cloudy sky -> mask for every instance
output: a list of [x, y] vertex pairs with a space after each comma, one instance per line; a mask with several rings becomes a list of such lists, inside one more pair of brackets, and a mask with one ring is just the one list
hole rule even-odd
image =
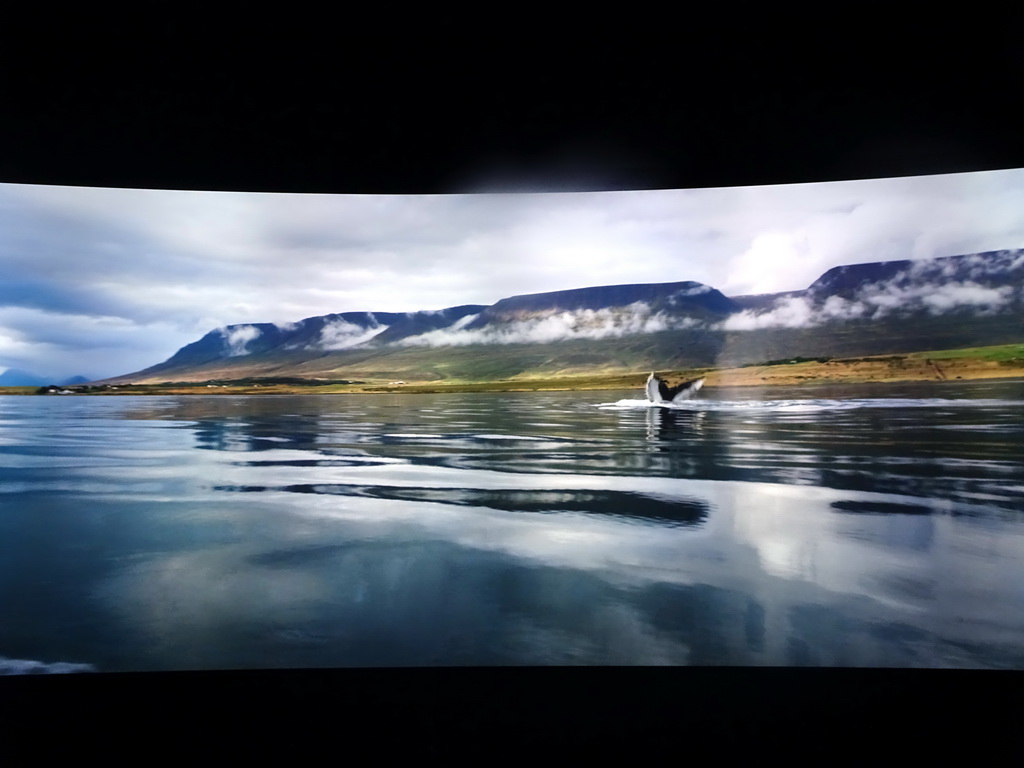
[[103, 189], [0, 184], [0, 369], [19, 368], [53, 378], [79, 374], [97, 378], [132, 372], [157, 363], [214, 328], [236, 323], [291, 322], [310, 316], [344, 311], [408, 311], [466, 304], [490, 304], [506, 296], [598, 285], [696, 280], [733, 295], [803, 289], [829, 267], [870, 261], [941, 256], [1024, 247], [1024, 169], [957, 175], [724, 189], [579, 193], [418, 196], [303, 195]]

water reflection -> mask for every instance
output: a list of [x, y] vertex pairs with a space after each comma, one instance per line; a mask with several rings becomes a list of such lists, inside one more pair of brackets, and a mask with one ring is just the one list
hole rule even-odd
[[915, 515], [930, 514], [934, 511], [929, 507], [917, 504], [871, 501], [841, 500], [830, 504], [833, 509], [845, 512], [876, 514], [910, 514]]
[[1024, 667], [1024, 482], [1021, 386], [977, 390], [984, 398], [914, 403], [909, 389], [888, 401], [851, 390], [850, 399], [762, 394], [696, 401], [687, 410], [628, 405], [603, 409], [573, 393], [456, 396], [79, 398], [65, 419], [57, 399], [23, 398], [17, 409], [0, 401], [5, 440], [0, 446], [0, 492], [10, 500], [0, 517], [0, 652], [2, 658], [74, 660], [104, 670], [240, 667], [471, 664], [743, 664]]
[[[578, 396], [543, 395], [468, 395], [454, 407], [450, 396], [390, 396], [169, 398], [158, 406], [138, 397], [131, 417], [173, 420], [194, 430], [197, 446], [207, 450], [267, 452], [283, 446], [325, 455], [377, 455], [468, 470], [500, 466], [508, 472], [639, 474], [823, 486], [858, 491], [879, 491], [928, 498], [953, 498], [970, 503], [985, 499], [1006, 510], [1017, 510], [1024, 501], [1024, 468], [1018, 457], [1024, 449], [1024, 431], [1013, 405], [1022, 394], [1020, 385], [1003, 385], [1016, 400], [995, 398], [993, 387], [966, 387], [964, 393], [987, 397], [934, 400], [936, 406], [907, 397], [833, 399], [784, 397], [778, 390], [771, 401], [758, 399], [759, 393], [748, 392], [746, 398], [694, 401], [690, 409], [649, 408], [594, 413], [594, 404], [580, 402]], [[921, 386], [896, 388], [895, 394], [912, 395]]]
[[639, 493], [613, 490], [556, 490], [528, 491], [493, 489], [427, 488], [336, 484], [299, 484], [276, 487], [253, 485], [214, 486], [215, 490], [233, 492], [262, 493], [270, 491], [306, 494], [364, 497], [411, 501], [426, 501], [460, 506], [512, 512], [538, 512], [555, 514], [573, 512], [639, 521], [650, 521], [669, 526], [696, 526], [706, 519], [710, 510], [709, 503], [699, 499], [660, 498]]
[[648, 440], [656, 442], [659, 450], [668, 450], [671, 442], [681, 440], [693, 439], [704, 435], [703, 423], [708, 412], [702, 410], [694, 411], [654, 407], [646, 409], [647, 436]]

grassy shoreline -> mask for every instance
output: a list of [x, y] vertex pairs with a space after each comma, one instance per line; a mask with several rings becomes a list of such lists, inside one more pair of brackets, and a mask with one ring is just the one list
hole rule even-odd
[[[657, 372], [671, 382], [704, 376], [706, 388], [759, 386], [804, 386], [895, 382], [962, 381], [1024, 378], [1024, 343], [953, 350], [835, 359], [785, 360], [725, 369], [701, 368]], [[385, 382], [331, 383], [210, 383], [136, 384], [93, 390], [81, 387], [68, 388], [76, 394], [116, 395], [348, 394], [549, 391], [569, 391], [642, 389], [649, 371], [635, 373], [601, 372], [570, 376], [536, 377], [491, 381], [411, 381], [401, 384]], [[37, 394], [38, 387], [2, 387], [0, 394], [19, 395]]]

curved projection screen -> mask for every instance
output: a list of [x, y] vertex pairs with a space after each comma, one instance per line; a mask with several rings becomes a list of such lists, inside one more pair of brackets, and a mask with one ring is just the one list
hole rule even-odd
[[502, 665], [637, 665], [1024, 668], [1024, 179], [1024, 170], [761, 187], [614, 192], [408, 196], [263, 194], [0, 185], [0, 653], [0, 673]]

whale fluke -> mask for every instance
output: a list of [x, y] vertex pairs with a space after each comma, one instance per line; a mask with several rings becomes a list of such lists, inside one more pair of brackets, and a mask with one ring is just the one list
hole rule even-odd
[[683, 382], [675, 386], [671, 386], [651, 372], [645, 386], [648, 400], [655, 403], [677, 403], [690, 398], [703, 386], [704, 378], [700, 378]]

